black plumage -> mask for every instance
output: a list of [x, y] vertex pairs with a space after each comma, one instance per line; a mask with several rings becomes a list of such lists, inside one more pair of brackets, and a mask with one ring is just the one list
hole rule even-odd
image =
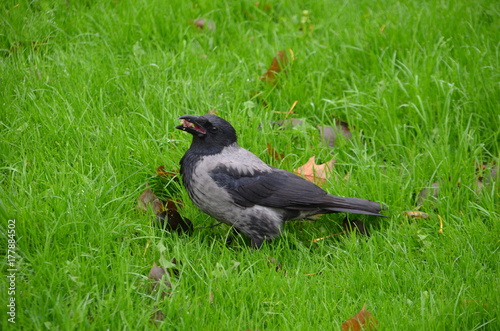
[[220, 221], [233, 226], [250, 238], [254, 247], [260, 247], [263, 241], [272, 239], [280, 234], [283, 223], [290, 220], [303, 218], [318, 214], [344, 212], [380, 216], [381, 207], [379, 203], [363, 199], [332, 196], [316, 185], [290, 172], [269, 166], [255, 155], [239, 146], [235, 130], [230, 123], [215, 115], [206, 115], [198, 117], [190, 115], [180, 116], [183, 124], [175, 128], [191, 133], [193, 137], [192, 144], [181, 160], [181, 173], [184, 185], [193, 201], [201, 210]]

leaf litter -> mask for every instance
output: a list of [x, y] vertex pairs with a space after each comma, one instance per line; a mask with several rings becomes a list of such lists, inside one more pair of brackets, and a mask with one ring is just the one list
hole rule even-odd
[[276, 54], [272, 61], [270, 66], [266, 72], [259, 79], [273, 86], [277, 85], [278, 74], [282, 73], [286, 73], [289, 69], [290, 65], [295, 59], [294, 52], [290, 49], [285, 50], [279, 50]]
[[137, 208], [146, 212], [150, 207], [154, 212], [156, 217], [152, 223], [161, 229], [170, 232], [176, 232], [179, 234], [191, 234], [193, 230], [193, 223], [187, 218], [183, 218], [177, 210], [177, 204], [174, 200], [170, 199], [164, 202], [160, 200], [147, 184], [147, 189], [142, 193], [138, 199]]
[[343, 323], [341, 327], [343, 331], [351, 331], [368, 330], [375, 331], [378, 324], [378, 322], [373, 316], [366, 308], [366, 304], [364, 304], [360, 312], [353, 316]]
[[336, 161], [337, 160], [331, 160], [328, 162], [319, 165], [315, 163], [315, 156], [312, 156], [305, 164], [301, 166], [294, 170], [294, 173], [305, 178], [305, 179], [314, 183], [317, 185], [321, 185], [324, 184], [331, 174], [331, 171]]
[[352, 134], [350, 130], [347, 122], [339, 120], [335, 120], [335, 126], [317, 126], [319, 130], [322, 140], [327, 143], [329, 147], [335, 147], [335, 143], [339, 135], [344, 136], [348, 140], [352, 139]]

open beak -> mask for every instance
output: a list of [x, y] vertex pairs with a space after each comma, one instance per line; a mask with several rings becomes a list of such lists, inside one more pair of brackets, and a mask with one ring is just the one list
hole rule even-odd
[[195, 135], [202, 136], [206, 135], [207, 131], [198, 123], [198, 118], [197, 116], [189, 115], [185, 115], [178, 117], [181, 121], [181, 125], [175, 127], [175, 128], [189, 133]]

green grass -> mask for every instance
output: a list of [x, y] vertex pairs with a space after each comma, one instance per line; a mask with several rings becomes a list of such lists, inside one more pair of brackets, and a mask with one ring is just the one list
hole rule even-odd
[[[8, 298], [6, 277], [2, 277], [1, 329], [48, 330], [94, 329], [155, 329], [150, 316], [160, 309], [166, 319], [156, 324], [162, 329], [247, 330], [339, 330], [342, 323], [360, 310], [364, 303], [379, 322], [379, 330], [499, 330], [500, 213], [498, 176], [478, 189], [476, 166], [499, 164], [500, 90], [499, 50], [500, 6], [497, 1], [308, 1], [242, 2], [84, 1], [39, 1], [7, 1], [1, 5], [0, 26], [0, 202], [2, 255], [7, 254], [7, 220], [16, 219], [16, 325], [10, 324], [4, 311]], [[323, 188], [334, 194], [372, 199], [388, 204], [387, 219], [359, 217], [371, 226], [371, 236], [336, 236], [312, 244], [312, 239], [340, 232], [343, 215], [323, 216], [320, 220], [289, 223], [281, 237], [256, 252], [239, 238], [227, 246], [228, 227], [196, 230], [192, 237], [161, 233], [151, 226], [153, 212], [142, 214], [136, 208], [137, 199], [147, 183], [158, 183], [155, 170], [160, 164], [173, 171], [190, 143], [190, 136], [174, 129], [181, 114], [203, 114], [212, 109], [235, 125], [241, 145], [277, 167], [293, 170], [315, 155], [322, 162], [337, 159], [332, 177]], [[171, 278], [172, 293], [164, 298], [148, 290], [147, 276], [154, 261], [161, 263], [174, 257], [181, 262], [179, 278]], [[275, 88], [260, 81], [277, 50], [291, 48], [297, 58]], [[350, 123], [354, 139], [340, 141], [333, 149], [320, 142], [316, 125], [333, 125], [333, 116]], [[419, 209], [433, 215], [428, 219], [409, 219], [401, 213], [416, 209], [418, 192], [436, 182], [441, 186], [437, 198], [428, 197]], [[171, 192], [186, 203], [181, 212], [198, 226], [215, 223], [195, 208], [182, 188]], [[268, 122], [280, 120], [297, 99], [294, 117], [306, 119], [307, 125], [288, 130], [274, 129]], [[198, 30], [188, 22], [200, 16], [215, 21], [216, 31]], [[287, 157], [278, 162], [266, 153], [266, 142]], [[5, 274], [9, 267], [5, 256], [0, 263]], [[438, 214], [445, 225], [440, 235]]]

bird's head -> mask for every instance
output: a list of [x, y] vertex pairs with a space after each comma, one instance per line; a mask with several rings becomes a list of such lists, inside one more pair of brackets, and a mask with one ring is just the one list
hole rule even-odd
[[235, 130], [229, 122], [215, 115], [206, 114], [202, 116], [184, 115], [178, 118], [181, 120], [181, 125], [174, 127], [177, 129], [188, 132], [193, 135], [192, 147], [196, 147], [206, 149], [206, 152], [217, 151], [236, 142], [237, 138]]

